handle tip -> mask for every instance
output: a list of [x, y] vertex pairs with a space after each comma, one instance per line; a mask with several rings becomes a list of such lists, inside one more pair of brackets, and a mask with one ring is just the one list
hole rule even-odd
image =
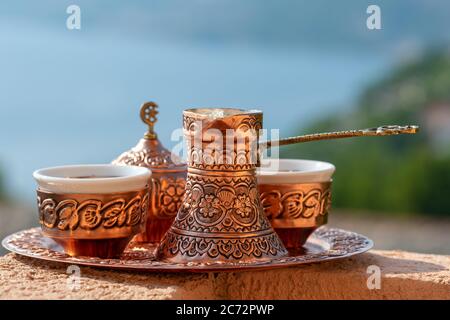
[[412, 125], [408, 126], [408, 132], [412, 134], [418, 133], [420, 131], [420, 127], [417, 125]]

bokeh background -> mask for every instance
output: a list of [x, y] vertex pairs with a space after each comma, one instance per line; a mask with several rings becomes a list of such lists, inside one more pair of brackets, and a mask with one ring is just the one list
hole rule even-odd
[[[450, 2], [446, 0], [307, 1], [275, 0], [221, 0], [85, 1], [44, 0], [38, 1], [2, 0], [0, 6], [0, 236], [37, 224], [32, 171], [41, 167], [67, 164], [108, 162], [136, 143], [146, 129], [138, 118], [139, 105], [152, 99], [161, 105], [156, 131], [168, 148], [176, 143], [170, 139], [173, 130], [181, 126], [182, 109], [195, 106], [227, 106], [263, 109], [265, 128], [280, 128], [282, 136], [331, 130], [370, 127], [382, 124], [418, 123], [422, 128], [420, 135], [318, 142], [282, 148], [282, 156], [330, 161], [336, 165], [333, 206], [329, 224], [365, 233], [373, 238], [377, 248], [410, 250], [450, 254], [450, 32]], [[381, 7], [382, 30], [369, 30], [366, 25], [367, 8], [371, 3]], [[67, 7], [76, 3], [81, 9], [81, 30], [66, 29]]]

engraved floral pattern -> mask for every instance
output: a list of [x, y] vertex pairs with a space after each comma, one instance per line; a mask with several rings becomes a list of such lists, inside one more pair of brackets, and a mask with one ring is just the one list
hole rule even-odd
[[125, 205], [125, 199], [116, 199], [104, 205], [103, 210], [104, 210], [103, 217], [104, 221], [103, 222], [103, 227], [110, 228], [116, 225], [119, 227], [123, 226], [126, 221], [127, 217], [126, 211], [123, 209]]
[[239, 194], [235, 200], [234, 203], [233, 208], [236, 209], [236, 213], [242, 217], [242, 218], [246, 218], [249, 217], [252, 212], [252, 208], [251, 201], [250, 197], [244, 194]]
[[160, 195], [154, 195], [160, 197], [160, 204], [161, 215], [168, 216], [172, 217], [176, 215], [181, 206], [185, 191], [185, 179], [180, 178], [176, 179], [170, 178], [161, 178], [160, 181], [161, 188]]
[[300, 218], [307, 219], [321, 215], [326, 215], [331, 207], [331, 194], [330, 183], [325, 183], [323, 186], [304, 191], [286, 191], [284, 192], [278, 189], [268, 189], [268, 187], [263, 185], [260, 186], [261, 196], [261, 202], [267, 216], [272, 219], [298, 219]]
[[79, 215], [76, 209], [77, 205], [77, 201], [70, 199], [59, 202], [56, 208], [56, 212], [59, 212], [59, 218], [58, 229], [63, 230], [69, 229], [73, 230], [77, 228], [79, 221]]
[[141, 219], [141, 208], [140, 210], [141, 202], [141, 197], [134, 197], [128, 204], [125, 208], [125, 210], [127, 217], [127, 225], [131, 226], [135, 225], [139, 223]]
[[[182, 206], [175, 221], [175, 227], [188, 230], [193, 227], [197, 230], [206, 231], [212, 228], [217, 231], [234, 232], [251, 232], [257, 230], [264, 230], [271, 227], [268, 221], [259, 217], [258, 211], [259, 195], [256, 189], [256, 183], [255, 178], [249, 176], [237, 178], [208, 178], [193, 174], [189, 174], [188, 179], [185, 198]], [[234, 187], [230, 187], [229, 183], [233, 183]]]
[[40, 219], [45, 226], [49, 228], [53, 228], [55, 225], [57, 221], [57, 215], [55, 211], [56, 203], [53, 199], [44, 199], [41, 204], [40, 207]]
[[[173, 225], [173, 230], [177, 229], [177, 233], [169, 231], [159, 248], [160, 254], [172, 256], [179, 254], [191, 257], [201, 257], [213, 259], [223, 257], [230, 259], [239, 259], [246, 257], [276, 256], [285, 250], [278, 237], [273, 233], [268, 232], [271, 227], [266, 218], [258, 213], [259, 197], [256, 187], [256, 179], [251, 175], [239, 177], [226, 176], [220, 177], [209, 177], [196, 174], [188, 173], [186, 193], [183, 206], [180, 210]], [[248, 238], [237, 236], [231, 240], [218, 237], [213, 240], [201, 237], [182, 235], [183, 230], [210, 233], [219, 232], [239, 235], [243, 233], [252, 233], [256, 236]], [[258, 235], [263, 230], [265, 235]]]
[[147, 167], [168, 169], [173, 168], [177, 168], [182, 163], [180, 159], [174, 155], [169, 151], [165, 149], [158, 150], [136, 149], [132, 149], [121, 154], [116, 160], [112, 161], [112, 164], [119, 165], [131, 165]]
[[219, 199], [212, 194], [207, 194], [209, 195], [205, 195], [205, 197], [201, 199], [199, 206], [200, 207], [199, 212], [206, 218], [211, 218], [215, 215], [220, 213], [220, 203]]
[[[148, 192], [142, 192], [144, 196], [143, 198], [140, 193], [128, 200], [124, 198], [117, 198], [105, 203], [99, 200], [92, 199], [81, 201], [80, 202], [74, 199], [64, 199], [58, 202], [48, 194], [40, 192], [40, 196], [38, 196], [38, 204], [40, 220], [41, 224], [47, 228], [51, 229], [56, 228], [62, 231], [67, 230], [75, 230], [79, 228], [87, 230], [93, 230], [100, 227], [107, 228], [130, 226], [136, 225], [145, 221], [147, 216], [149, 200]], [[42, 198], [48, 196], [48, 198]]]
[[77, 210], [80, 217], [80, 227], [84, 229], [94, 229], [100, 224], [102, 217], [100, 213], [101, 201], [95, 200], [87, 200], [79, 205]]

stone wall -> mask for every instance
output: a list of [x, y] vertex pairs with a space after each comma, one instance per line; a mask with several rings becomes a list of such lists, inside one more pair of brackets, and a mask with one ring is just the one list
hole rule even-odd
[[[39, 261], [12, 254], [0, 257], [0, 299], [7, 299], [450, 299], [450, 256], [420, 254], [397, 251], [373, 251], [347, 259], [289, 268], [246, 272], [212, 273], [206, 274], [175, 274], [122, 272], [82, 267], [80, 286], [79, 290], [70, 290], [67, 284], [69, 277], [66, 271], [67, 265]], [[367, 271], [368, 266], [379, 266], [381, 273], [381, 288], [369, 290], [367, 284], [369, 275]], [[376, 286], [376, 281], [371, 277], [368, 282], [371, 287]]]

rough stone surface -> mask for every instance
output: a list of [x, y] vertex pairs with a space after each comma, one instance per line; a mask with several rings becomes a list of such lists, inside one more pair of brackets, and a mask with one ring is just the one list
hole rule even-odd
[[[231, 299], [450, 299], [450, 256], [429, 255], [396, 251], [373, 251], [343, 260], [297, 267], [262, 271], [200, 274], [173, 274], [126, 272], [110, 271], [85, 267], [81, 267], [81, 277], [79, 289], [70, 290], [69, 284], [71, 279], [66, 272], [67, 265], [39, 261], [12, 254], [0, 257], [0, 299], [7, 299]], [[367, 286], [368, 278], [367, 268], [372, 265], [380, 267], [381, 273], [381, 289], [369, 290]]]

